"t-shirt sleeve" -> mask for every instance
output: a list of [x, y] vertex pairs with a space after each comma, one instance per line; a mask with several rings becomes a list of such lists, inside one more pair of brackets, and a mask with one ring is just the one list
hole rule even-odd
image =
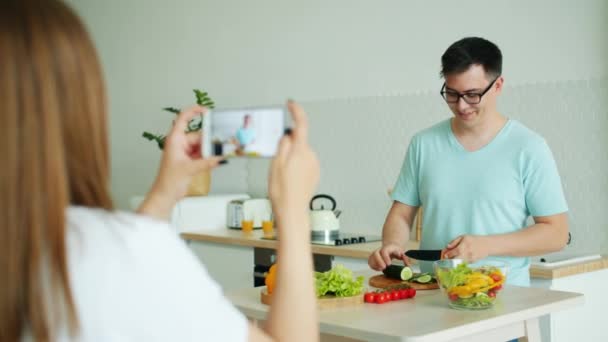
[[391, 195], [392, 199], [399, 202], [412, 206], [420, 206], [419, 189], [418, 185], [419, 173], [419, 143], [417, 137], [413, 137], [409, 145], [402, 166], [401, 170]]
[[526, 206], [531, 216], [548, 216], [566, 212], [568, 209], [557, 167], [551, 151], [545, 140], [541, 140], [529, 147], [524, 154], [524, 162], [523, 183], [525, 195]]
[[139, 313], [134, 322], [139, 323], [139, 328], [146, 330], [153, 339], [159, 341], [247, 341], [249, 326], [247, 320], [225, 297], [219, 285], [210, 277], [205, 268], [177, 235], [167, 225], [157, 224], [157, 226], [145, 227], [138, 231], [139, 239], [134, 253], [140, 261], [133, 277], [135, 281], [132, 289], [139, 302]]

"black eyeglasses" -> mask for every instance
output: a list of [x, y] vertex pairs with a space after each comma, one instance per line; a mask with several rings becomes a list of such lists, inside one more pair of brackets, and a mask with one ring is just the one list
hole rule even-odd
[[470, 92], [465, 93], [461, 94], [455, 91], [445, 90], [446, 84], [444, 83], [441, 89], [440, 93], [441, 95], [447, 103], [457, 103], [462, 96], [464, 101], [468, 104], [479, 104], [482, 98], [492, 87], [496, 81], [500, 76], [499, 75], [491, 82], [487, 88], [480, 93]]

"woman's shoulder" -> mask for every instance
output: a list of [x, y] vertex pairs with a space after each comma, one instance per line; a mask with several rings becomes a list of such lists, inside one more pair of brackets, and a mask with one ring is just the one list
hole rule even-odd
[[172, 228], [167, 222], [134, 213], [123, 211], [110, 211], [100, 208], [95, 208], [76, 206], [70, 206], [67, 211], [67, 224], [68, 236], [72, 235], [81, 239], [96, 239], [98, 242], [108, 240], [124, 240], [141, 238], [145, 238], [149, 239], [160, 236], [167, 237], [172, 236], [177, 238], [177, 231]]
[[144, 226], [150, 226], [158, 228], [170, 228], [166, 222], [149, 217], [130, 212], [117, 210], [111, 211], [100, 208], [96, 208], [80, 206], [70, 206], [67, 210], [67, 221], [70, 226], [76, 228], [84, 226], [102, 226], [106, 228], [115, 229], [129, 228], [134, 229], [140, 228]]

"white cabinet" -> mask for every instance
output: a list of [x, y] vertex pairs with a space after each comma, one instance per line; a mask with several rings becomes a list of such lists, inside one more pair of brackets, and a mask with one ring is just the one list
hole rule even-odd
[[532, 278], [532, 287], [541, 287], [554, 290], [583, 293], [585, 297], [585, 305], [570, 309], [565, 312], [557, 312], [541, 319], [541, 326], [542, 342], [588, 341], [608, 341], [608, 329], [605, 310], [608, 306], [608, 297], [606, 293], [606, 284], [608, 284], [608, 268], [598, 271], [590, 272], [554, 279], [538, 279]]

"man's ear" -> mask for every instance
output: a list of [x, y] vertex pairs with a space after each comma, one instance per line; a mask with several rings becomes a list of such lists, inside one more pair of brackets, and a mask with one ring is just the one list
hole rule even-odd
[[504, 83], [504, 78], [503, 76], [499, 76], [495, 83], [496, 90], [497, 94], [500, 94], [502, 90]]

